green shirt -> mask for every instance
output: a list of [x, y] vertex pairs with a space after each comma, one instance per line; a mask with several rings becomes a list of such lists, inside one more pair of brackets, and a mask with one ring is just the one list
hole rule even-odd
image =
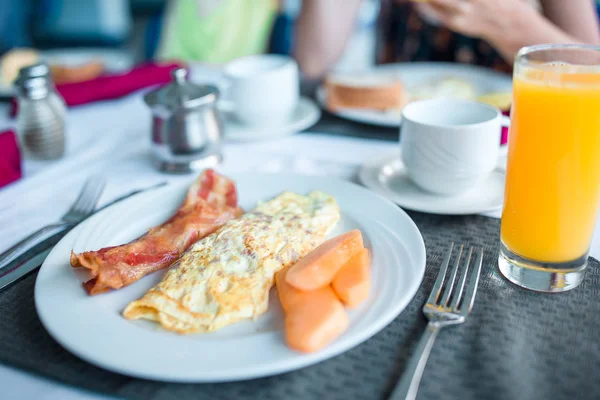
[[277, 9], [277, 3], [273, 0], [222, 0], [206, 15], [201, 15], [198, 2], [203, 0], [177, 0], [172, 5], [168, 13], [165, 27], [161, 36], [158, 59], [178, 59], [186, 61], [198, 61], [210, 63], [223, 63], [242, 56], [265, 53]]

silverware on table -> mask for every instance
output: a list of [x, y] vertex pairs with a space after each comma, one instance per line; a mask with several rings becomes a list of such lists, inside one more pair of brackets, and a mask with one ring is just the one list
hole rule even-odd
[[70, 226], [74, 226], [86, 218], [93, 212], [104, 189], [106, 183], [105, 179], [99, 176], [95, 176], [88, 179], [85, 183], [78, 197], [66, 214], [63, 215], [60, 222], [45, 226], [31, 234], [10, 248], [0, 255], [0, 266], [4, 265], [15, 255], [23, 251], [35, 241], [49, 232], [59, 229], [63, 229]]
[[[416, 398], [419, 385], [427, 361], [435, 340], [440, 329], [447, 326], [464, 323], [473, 305], [478, 284], [483, 258], [483, 249], [470, 248], [467, 261], [461, 263], [463, 251], [463, 245], [460, 246], [458, 255], [451, 271], [449, 279], [445, 283], [445, 278], [454, 245], [452, 242], [444, 259], [428, 300], [423, 308], [423, 312], [429, 321], [425, 331], [419, 342], [416, 350], [411, 358], [401, 379], [390, 396], [390, 400], [412, 400]], [[474, 252], [476, 253], [476, 259], [472, 264], [471, 260]], [[468, 278], [466, 292], [464, 289]]]
[[[67, 226], [58, 232], [45, 239], [33, 247], [17, 257], [6, 265], [0, 268], [0, 290], [1, 290], [39, 267], [43, 262], [52, 249], [75, 225]], [[165, 186], [168, 182], [161, 182], [161, 183], [145, 188], [132, 191], [115, 199], [93, 212], [92, 214], [99, 212], [105, 208], [135, 195], [139, 193], [155, 189], [159, 187]]]

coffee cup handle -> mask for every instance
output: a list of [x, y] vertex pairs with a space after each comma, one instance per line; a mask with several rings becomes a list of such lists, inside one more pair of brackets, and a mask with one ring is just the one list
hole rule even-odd
[[231, 94], [230, 90], [232, 83], [230, 79], [224, 78], [222, 82], [219, 83], [220, 97], [217, 103], [217, 108], [222, 111], [231, 112], [235, 111], [235, 104], [231, 98]]
[[[501, 115], [501, 124], [502, 128], [510, 128], [511, 121], [509, 116]], [[508, 153], [508, 143], [504, 143], [506, 144], [500, 144], [499, 156], [503, 157], [507, 157]]]

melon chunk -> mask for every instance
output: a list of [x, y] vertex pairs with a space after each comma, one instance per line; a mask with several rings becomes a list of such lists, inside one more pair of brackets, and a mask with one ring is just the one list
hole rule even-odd
[[347, 263], [341, 268], [335, 276], [332, 282], [332, 288], [340, 300], [349, 307], [356, 307], [368, 298], [371, 284], [370, 273], [369, 253], [367, 249], [362, 249], [349, 259]]
[[330, 285], [334, 277], [341, 267], [356, 253], [364, 247], [362, 235], [359, 230], [353, 230], [328, 240], [319, 246], [303, 258], [290, 268], [286, 275], [286, 282], [298, 289], [307, 291], [321, 288]]
[[305, 302], [312, 292], [302, 291], [290, 285], [285, 278], [286, 274], [290, 267], [286, 267], [275, 274], [275, 283], [279, 299], [283, 309], [286, 312], [296, 305]]
[[279, 297], [286, 314], [285, 321], [285, 340], [290, 348], [303, 352], [314, 352], [326, 346], [342, 334], [349, 327], [349, 319], [342, 304], [335, 294], [332, 288], [328, 286], [312, 291], [303, 291], [295, 288], [286, 282], [285, 277], [289, 269], [289, 267], [278, 272], [276, 276], [276, 284]]

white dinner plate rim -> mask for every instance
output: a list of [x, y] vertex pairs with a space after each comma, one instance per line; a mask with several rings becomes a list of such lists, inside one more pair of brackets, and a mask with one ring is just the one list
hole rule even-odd
[[[380, 183], [378, 177], [382, 169], [400, 157], [400, 150], [396, 150], [385, 155], [373, 159], [364, 163], [360, 168], [358, 173], [358, 177], [360, 181], [364, 186], [400, 206], [409, 210], [420, 212], [442, 215], [469, 215], [500, 210], [503, 204], [503, 194], [499, 194], [496, 201], [493, 205], [476, 207], [475, 205], [461, 208], [447, 208], [434, 207], [428, 204], [425, 195], [418, 203], [408, 202], [402, 194], [386, 188]], [[497, 167], [492, 173], [499, 173], [503, 168]], [[499, 156], [499, 164], [504, 159]], [[491, 175], [488, 179], [494, 179]], [[431, 197], [431, 194], [426, 195]]]
[[[402, 218], [411, 231], [411, 235], [419, 244], [418, 248], [408, 249], [410, 258], [413, 263], [415, 277], [409, 293], [405, 296], [403, 301], [388, 309], [385, 317], [380, 317], [376, 322], [359, 332], [354, 334], [353, 338], [346, 338], [332, 350], [328, 349], [302, 357], [300, 360], [288, 359], [277, 364], [250, 371], [237, 371], [227, 376], [219, 375], [211, 375], [195, 378], [170, 376], [166, 377], [154, 374], [140, 373], [127, 369], [122, 369], [112, 363], [107, 364], [79, 351], [71, 346], [71, 341], [66, 339], [56, 330], [40, 302], [40, 290], [39, 279], [37, 279], [34, 293], [36, 310], [43, 325], [58, 343], [77, 356], [91, 363], [111, 371], [141, 378], [173, 382], [223, 382], [244, 380], [279, 374], [308, 366], [338, 355], [360, 344], [380, 331], [402, 312], [413, 298], [423, 279], [425, 268], [425, 248], [422, 236], [416, 225], [404, 211], [388, 200], [371, 192], [369, 193], [392, 207], [399, 213], [397, 218]], [[77, 227], [62, 239], [52, 251], [42, 266], [38, 278], [44, 275], [46, 266], [56, 257], [66, 257], [57, 253], [62, 248], [61, 241], [66, 245], [72, 244], [85, 225], [85, 221]], [[247, 175], [266, 177], [277, 176], [281, 179], [295, 179], [299, 177], [306, 178], [306, 175], [292, 174], [233, 174], [233, 178], [237, 181]], [[323, 181], [328, 179], [335, 184], [347, 185], [355, 190], [367, 190], [362, 187], [353, 183], [336, 179], [316, 177], [309, 178]], [[134, 204], [136, 198], [139, 199], [146, 194], [142, 193], [122, 202], [101, 211], [107, 215], [120, 204]], [[169, 186], [181, 188], [189, 186], [189, 182], [182, 182]], [[168, 190], [167, 186], [156, 191]], [[397, 234], [393, 233], [394, 238], [398, 239]]]
[[[469, 72], [480, 75], [488, 75], [493, 79], [497, 80], [498, 85], [506, 86], [506, 90], [509, 90], [510, 76], [497, 71], [474, 65], [443, 62], [403, 62], [378, 65], [365, 73], [377, 73], [394, 71], [400, 73], [410, 74], [418, 71], [421, 74], [440, 70], [441, 74], [452, 73], [452, 71], [459, 71], [463, 73]], [[317, 87], [316, 94], [317, 101], [322, 108], [339, 117], [353, 121], [377, 126], [388, 127], [400, 127], [402, 116], [392, 112], [386, 113], [373, 110], [356, 110], [350, 109], [328, 110], [326, 103], [326, 90], [323, 84]], [[445, 69], [450, 72], [441, 72]], [[505, 80], [502, 84], [499, 80]]]

